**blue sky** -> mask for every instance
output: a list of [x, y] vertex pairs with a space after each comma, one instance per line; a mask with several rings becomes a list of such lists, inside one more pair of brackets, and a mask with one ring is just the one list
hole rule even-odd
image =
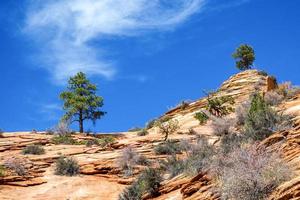
[[30, 0], [11, 0], [0, 2], [0, 70], [1, 108], [0, 128], [7, 131], [42, 130], [52, 127], [57, 123], [63, 113], [58, 95], [65, 88], [67, 77], [79, 71], [84, 71], [99, 88], [99, 94], [105, 98], [104, 110], [109, 113], [93, 127], [88, 123], [86, 128], [100, 132], [121, 131], [136, 126], [143, 126], [148, 120], [161, 115], [182, 100], [199, 98], [203, 95], [202, 90], [215, 89], [232, 74], [237, 73], [231, 54], [240, 43], [252, 44], [256, 52], [255, 66], [275, 75], [281, 81], [290, 80], [296, 85], [300, 85], [300, 17], [299, 13], [300, 1], [264, 0], [159, 0], [152, 1], [142, 0]]

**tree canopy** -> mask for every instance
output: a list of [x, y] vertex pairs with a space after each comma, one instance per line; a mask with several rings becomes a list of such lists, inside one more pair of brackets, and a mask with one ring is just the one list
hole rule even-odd
[[74, 76], [69, 79], [68, 84], [67, 90], [62, 92], [59, 97], [65, 102], [63, 107], [66, 112], [64, 116], [63, 115], [63, 119], [71, 123], [75, 122], [79, 122], [79, 130], [82, 134], [84, 130], [83, 123], [86, 120], [91, 120], [95, 124], [97, 120], [101, 118], [106, 112], [101, 111], [100, 109], [103, 105], [103, 99], [101, 96], [97, 96], [96, 92], [98, 88], [88, 80], [83, 72], [79, 72]]

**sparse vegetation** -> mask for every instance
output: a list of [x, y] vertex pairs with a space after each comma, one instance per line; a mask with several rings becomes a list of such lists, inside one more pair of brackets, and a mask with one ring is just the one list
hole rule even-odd
[[180, 145], [174, 141], [170, 140], [167, 140], [167, 141], [156, 146], [154, 149], [155, 154], [160, 155], [169, 155], [176, 154], [181, 152]]
[[70, 158], [60, 157], [56, 162], [55, 174], [57, 175], [70, 176], [74, 176], [80, 173], [80, 168], [76, 160], [72, 158]]
[[194, 175], [205, 169], [207, 169], [211, 162], [212, 158], [215, 153], [215, 151], [213, 145], [209, 144], [209, 143], [206, 137], [200, 136], [202, 137], [199, 137], [196, 143], [197, 144], [190, 144], [186, 150], [188, 156], [187, 157], [185, 161], [185, 167], [184, 171], [189, 175]]
[[145, 136], [149, 134], [149, 132], [145, 129], [140, 130], [137, 134], [139, 136]]
[[129, 147], [128, 147], [124, 149], [123, 148], [122, 154], [118, 160], [118, 164], [119, 166], [123, 171], [125, 176], [130, 176], [133, 174], [133, 170], [136, 165], [148, 165], [149, 163], [149, 162], [145, 157], [138, 154], [133, 148]]
[[38, 145], [30, 145], [26, 147], [22, 150], [23, 155], [24, 154], [40, 155], [45, 154], [45, 150], [42, 146]]
[[199, 121], [200, 125], [202, 125], [206, 124], [209, 119], [208, 115], [204, 112], [202, 111], [198, 112], [197, 112], [194, 117]]
[[237, 106], [235, 110], [236, 120], [236, 124], [239, 125], [244, 125], [245, 123], [246, 118], [249, 111], [251, 102], [247, 100], [243, 102]]
[[9, 169], [14, 171], [17, 175], [22, 176], [24, 176], [28, 174], [28, 172], [26, 168], [25, 167], [25, 160], [24, 160], [20, 158], [11, 158], [7, 160], [6, 160], [4, 164], [5, 167]]
[[232, 132], [235, 124], [235, 120], [232, 118], [223, 118], [213, 117], [212, 120], [212, 125], [213, 133], [217, 136], [222, 136], [230, 134], [230, 132]]
[[236, 61], [236, 67], [240, 70], [244, 70], [251, 69], [252, 66], [254, 61], [255, 61], [255, 53], [252, 47], [246, 44], [243, 44], [239, 46], [233, 54], [232, 56]]
[[105, 147], [107, 147], [113, 144], [113, 142], [114, 144], [116, 139], [112, 136], [106, 136], [104, 137], [103, 137], [98, 140], [100, 145], [100, 146], [104, 148]]
[[171, 120], [171, 119], [165, 122], [166, 121], [159, 121], [158, 120], [157, 125], [161, 134], [165, 135], [165, 136], [164, 140], [166, 141], [167, 140], [169, 135], [175, 133], [179, 128], [179, 121], [177, 120]]
[[84, 132], [83, 122], [86, 120], [90, 120], [94, 123], [104, 115], [107, 114], [99, 109], [103, 106], [103, 98], [96, 95], [97, 87], [88, 80], [83, 72], [78, 72], [75, 76], [70, 78], [68, 82], [68, 89], [60, 94], [60, 98], [64, 101], [64, 110], [66, 110], [66, 113], [63, 118], [66, 121], [74, 122], [78, 122], [79, 126], [79, 132], [82, 133]]
[[141, 200], [143, 194], [147, 193], [152, 197], [159, 195], [159, 188], [161, 184], [162, 178], [160, 173], [157, 169], [148, 168], [141, 173], [136, 181], [130, 186], [125, 189], [119, 197], [119, 200]]
[[293, 86], [291, 82], [284, 82], [286, 83], [279, 84], [277, 89], [276, 92], [280, 95], [284, 96], [285, 99], [289, 99], [299, 94], [300, 94], [300, 87]]
[[184, 172], [185, 168], [185, 162], [182, 160], [177, 158], [176, 155], [171, 155], [173, 156], [169, 156], [166, 160], [162, 160], [160, 163], [160, 168], [170, 174], [170, 178], [174, 177], [183, 172]]
[[75, 141], [71, 135], [67, 135], [63, 136], [64, 135], [57, 135], [59, 136], [54, 136], [51, 140], [53, 143], [59, 145], [57, 144], [73, 145], [79, 144], [78, 143], [76, 140]]
[[73, 133], [72, 132], [69, 127], [69, 124], [65, 121], [60, 121], [54, 129], [55, 130], [51, 130], [50, 128], [51, 132], [54, 132], [56, 135], [61, 136], [69, 136]]
[[291, 175], [291, 171], [287, 165], [285, 165], [278, 155], [270, 153], [263, 148], [259, 148], [256, 146], [252, 146], [248, 148], [239, 148], [234, 151], [227, 156], [222, 158], [222, 165], [219, 172], [219, 176], [222, 198], [224, 199], [241, 200], [239, 199], [247, 200], [251, 200], [255, 199], [262, 200], [266, 198], [279, 184], [289, 179]]

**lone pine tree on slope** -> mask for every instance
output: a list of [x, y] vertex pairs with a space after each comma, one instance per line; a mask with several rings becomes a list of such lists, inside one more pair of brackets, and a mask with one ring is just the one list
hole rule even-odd
[[254, 61], [255, 61], [255, 54], [254, 50], [251, 46], [246, 44], [243, 44], [239, 46], [233, 54], [232, 56], [236, 61], [236, 67], [241, 70], [244, 70], [251, 69], [252, 66]]
[[79, 122], [79, 129], [80, 133], [84, 132], [83, 122], [86, 120], [91, 120], [95, 124], [97, 119], [100, 119], [106, 112], [101, 111], [100, 109], [103, 105], [103, 98], [96, 95], [97, 87], [88, 80], [83, 72], [78, 72], [75, 76], [70, 78], [68, 82], [68, 86], [66, 91], [65, 91], [60, 94], [60, 98], [65, 102], [63, 107], [66, 112], [64, 116], [63, 115], [63, 120], [68, 121], [71, 123], [75, 122]]

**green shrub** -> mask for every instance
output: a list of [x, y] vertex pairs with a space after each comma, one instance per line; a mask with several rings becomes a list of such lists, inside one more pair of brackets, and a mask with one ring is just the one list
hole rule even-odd
[[181, 149], [179, 144], [174, 141], [170, 140], [166, 141], [165, 142], [158, 145], [154, 148], [154, 151], [156, 155], [170, 155], [174, 154], [181, 153]]
[[26, 147], [25, 147], [22, 152], [24, 154], [40, 155], [45, 154], [45, 150], [42, 146], [38, 145], [31, 145]]
[[157, 169], [148, 168], [141, 173], [136, 181], [130, 186], [125, 189], [119, 197], [119, 200], [141, 200], [143, 195], [143, 194], [147, 193], [152, 197], [159, 195], [159, 188], [161, 184], [162, 178], [160, 173]]
[[80, 173], [80, 168], [76, 160], [72, 158], [70, 158], [60, 157], [56, 162], [55, 174], [58, 175], [70, 176], [74, 176]]
[[252, 98], [251, 105], [245, 121], [245, 133], [244, 133], [247, 138], [255, 141], [258, 140], [262, 140], [266, 138], [276, 131], [279, 131], [291, 128], [291, 121], [290, 117], [282, 114], [279, 114], [268, 105], [264, 100], [262, 96], [258, 94], [254, 94]]
[[86, 142], [86, 146], [89, 147], [93, 146], [94, 145], [99, 146], [100, 144], [99, 145], [99, 140], [95, 138], [91, 139], [90, 139]]
[[137, 134], [139, 136], [145, 136], [149, 134], [149, 132], [145, 129], [140, 130]]
[[169, 135], [174, 133], [180, 128], [179, 125], [179, 121], [177, 120], [169, 120], [165, 122], [163, 121], [158, 121], [157, 123], [158, 129], [159, 127], [159, 132], [164, 135], [165, 135], [164, 141], [166, 141], [167, 140]]
[[71, 135], [56, 135], [58, 136], [54, 136], [51, 140], [54, 144], [60, 144], [71, 145], [75, 145], [79, 143], [77, 141], [73, 139]]
[[98, 140], [101, 147], [105, 147], [109, 146], [114, 143], [115, 143], [115, 139], [116, 140], [113, 136], [106, 136], [102, 138], [101, 138]]
[[200, 125], [202, 125], [207, 124], [205, 123], [209, 120], [209, 116], [208, 118], [207, 114], [202, 111], [198, 112], [197, 112], [194, 117], [199, 121]]
[[292, 172], [286, 164], [280, 158], [277, 154], [270, 153], [264, 148], [259, 148], [256, 146], [252, 146], [249, 148], [238, 148], [234, 151], [225, 157], [222, 157], [222, 164], [218, 179], [220, 180], [221, 196], [222, 199], [242, 200], [254, 200], [252, 199], [262, 200], [266, 199], [273, 190], [282, 183], [290, 179]]

